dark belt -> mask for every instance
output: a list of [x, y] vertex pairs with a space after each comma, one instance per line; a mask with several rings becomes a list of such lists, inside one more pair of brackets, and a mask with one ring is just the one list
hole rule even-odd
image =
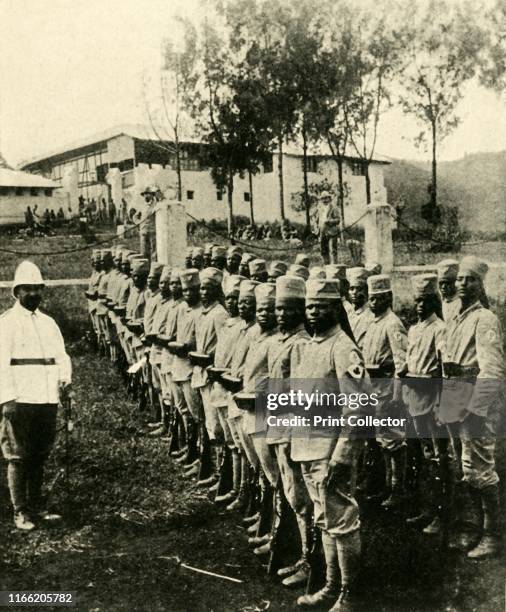
[[459, 364], [452, 362], [445, 362], [443, 365], [443, 369], [445, 377], [452, 378], [476, 378], [480, 371], [479, 367], [467, 366], [462, 366]]
[[18, 359], [12, 358], [10, 362], [11, 366], [36, 365], [50, 366], [56, 363], [54, 358], [24, 358]]
[[392, 377], [395, 373], [395, 368], [387, 367], [375, 366], [367, 367], [366, 365], [366, 369], [371, 379], [372, 378], [388, 378]]

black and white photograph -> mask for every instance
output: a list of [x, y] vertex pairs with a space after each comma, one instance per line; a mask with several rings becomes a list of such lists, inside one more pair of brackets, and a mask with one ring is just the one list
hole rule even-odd
[[71, 609], [87, 612], [499, 612], [506, 610], [506, 9], [506, 0], [0, 0], [0, 609]]

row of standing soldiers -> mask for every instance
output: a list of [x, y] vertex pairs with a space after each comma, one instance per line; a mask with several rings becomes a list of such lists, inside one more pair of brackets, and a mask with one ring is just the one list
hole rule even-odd
[[[361, 546], [358, 502], [376, 504], [431, 537], [441, 535], [445, 542], [477, 560], [498, 553], [500, 544], [498, 475], [495, 466], [495, 428], [500, 414], [504, 366], [501, 324], [490, 308], [483, 287], [488, 265], [474, 256], [439, 262], [436, 274], [423, 273], [412, 278], [412, 298], [417, 321], [408, 330], [393, 309], [392, 281], [376, 264], [351, 268], [338, 264], [310, 267], [310, 257], [300, 253], [291, 266], [281, 261], [267, 262], [235, 247], [208, 245], [187, 250], [185, 270], [153, 263], [121, 246], [93, 252], [92, 263], [94, 269], [86, 295], [96, 340], [101, 350], [120, 366], [131, 394], [153, 411], [151, 435], [167, 438], [171, 456], [184, 467], [184, 476], [213, 493], [215, 502], [242, 511], [254, 554], [268, 559], [268, 571], [279, 576], [286, 587], [306, 586], [297, 603], [301, 608], [326, 607], [333, 610], [351, 610], [356, 599]], [[326, 428], [323, 435], [315, 425], [298, 429], [269, 427], [254, 403], [260, 384], [278, 379], [337, 380], [340, 392], [350, 395], [365, 388], [379, 398], [374, 412], [379, 424], [357, 435], [345, 428]], [[335, 412], [347, 416], [353, 411], [346, 404]], [[286, 542], [296, 542], [297, 551], [287, 550]]]

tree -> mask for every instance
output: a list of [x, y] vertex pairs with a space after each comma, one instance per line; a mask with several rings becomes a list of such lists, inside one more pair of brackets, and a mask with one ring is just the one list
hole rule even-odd
[[231, 233], [234, 227], [233, 206], [234, 176], [250, 172], [254, 174], [270, 154], [269, 148], [270, 132], [263, 102], [256, 89], [256, 80], [249, 75], [247, 67], [238, 55], [233, 53], [230, 41], [230, 31], [217, 12], [214, 23], [207, 19], [202, 26], [200, 39], [197, 49], [199, 65], [198, 76], [194, 89], [186, 95], [185, 101], [196, 124], [199, 133], [208, 146], [203, 151], [205, 163], [210, 166], [213, 179], [218, 189], [226, 188], [228, 207], [228, 228]]
[[437, 158], [438, 146], [455, 128], [460, 121], [456, 112], [457, 104], [462, 99], [465, 85], [476, 73], [479, 53], [484, 44], [484, 32], [479, 24], [471, 4], [456, 4], [447, 0], [430, 0], [427, 5], [417, 4], [410, 6], [411, 22], [409, 41], [407, 49], [408, 60], [404, 69], [400, 75], [401, 92], [399, 96], [403, 111], [414, 116], [424, 127], [415, 140], [416, 146], [426, 146], [430, 141], [432, 161], [432, 177], [430, 189], [430, 204], [429, 217], [435, 220], [439, 219], [437, 202]]
[[[196, 49], [197, 33], [195, 28], [189, 20], [176, 17], [176, 22], [180, 27], [183, 34], [182, 44], [178, 44], [176, 37], [166, 39], [163, 44], [162, 55], [162, 67], [158, 87], [155, 95], [160, 99], [154, 109], [146, 99], [146, 108], [150, 125], [157, 139], [154, 145], [166, 152], [171, 164], [175, 168], [177, 177], [177, 192], [178, 200], [182, 201], [182, 177], [181, 168], [182, 138], [189, 135], [192, 130], [192, 123], [185, 107], [185, 99], [193, 89], [197, 78], [196, 69]], [[148, 88], [145, 82], [145, 93]]]
[[503, 93], [506, 89], [506, 4], [501, 0], [495, 0], [494, 4], [486, 11], [481, 11], [484, 16], [483, 23], [483, 29], [485, 36], [485, 43], [482, 48], [479, 58], [479, 75], [481, 83], [499, 93]]
[[350, 52], [354, 63], [350, 66], [353, 89], [343, 108], [344, 117], [350, 142], [361, 162], [366, 186], [366, 203], [371, 204], [371, 190], [369, 167], [374, 155], [381, 116], [392, 105], [392, 88], [394, 77], [403, 69], [403, 51], [405, 44], [406, 32], [396, 6], [391, 3], [374, 2], [368, 5], [358, 7], [350, 24]]

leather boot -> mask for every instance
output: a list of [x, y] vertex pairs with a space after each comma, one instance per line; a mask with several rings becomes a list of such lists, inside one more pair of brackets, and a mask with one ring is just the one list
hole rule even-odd
[[[206, 455], [201, 455], [201, 466], [197, 485], [200, 487], [208, 487], [215, 483], [216, 479], [217, 469], [218, 464], [216, 460], [217, 450], [217, 446], [214, 442], [210, 441], [207, 435], [207, 430], [205, 433], [205, 444], [202, 451], [206, 451]], [[207, 464], [203, 463], [205, 458]]]
[[325, 579], [325, 586], [317, 592], [300, 596], [297, 600], [297, 604], [300, 608], [307, 609], [327, 607], [334, 603], [339, 592], [339, 568], [337, 551], [335, 539], [325, 532], [321, 534], [326, 566]]
[[217, 503], [230, 503], [236, 498], [239, 492], [241, 484], [241, 457], [237, 449], [233, 449], [231, 452], [232, 462], [232, 487], [230, 491], [222, 494], [219, 491], [214, 501]]
[[218, 498], [228, 494], [233, 488], [233, 476], [232, 455], [232, 451], [227, 445], [223, 445], [221, 451], [221, 459], [219, 469], [219, 475], [216, 487], [216, 496], [215, 501], [218, 501]]
[[241, 463], [241, 482], [237, 497], [226, 507], [227, 511], [243, 510], [247, 508], [249, 503], [249, 482], [248, 478], [249, 474], [249, 467], [247, 459], [244, 455], [240, 455]]
[[500, 552], [501, 546], [501, 542], [499, 524], [499, 494], [498, 485], [492, 485], [484, 488], [479, 491], [481, 495], [484, 519], [483, 526], [483, 534], [478, 544], [469, 552], [467, 556], [472, 559], [479, 560], [488, 557], [495, 556]]
[[381, 503], [382, 507], [386, 509], [394, 509], [401, 505], [405, 500], [405, 477], [406, 455], [406, 447], [402, 447], [392, 452], [389, 452], [391, 460], [391, 465], [392, 483], [391, 492], [388, 498]]
[[365, 496], [365, 500], [368, 502], [381, 502], [382, 500], [386, 500], [391, 493], [392, 485], [392, 463], [390, 453], [389, 451], [380, 448], [379, 456], [382, 457], [385, 474], [383, 481], [383, 485], [376, 490], [376, 491]]
[[258, 473], [257, 469], [253, 468], [252, 466], [248, 466], [248, 476], [247, 480], [248, 484], [248, 503], [244, 511], [245, 516], [251, 516], [256, 515], [259, 508], [259, 504], [258, 502], [259, 496]]
[[286, 587], [292, 588], [306, 583], [308, 579], [310, 569], [308, 555], [309, 551], [308, 544], [308, 522], [306, 516], [300, 515], [296, 515], [301, 541], [301, 556], [295, 565], [296, 565], [296, 571], [282, 580], [282, 584]]
[[468, 515], [473, 518], [473, 524], [467, 523], [459, 526], [457, 533], [451, 538], [448, 544], [449, 548], [466, 552], [472, 549], [479, 543], [481, 527], [483, 524], [483, 513], [482, 498], [479, 491], [474, 487], [470, 486], [466, 481], [459, 481], [458, 486], [459, 494], [463, 499], [460, 503], [465, 503], [467, 507]]
[[284, 565], [282, 555], [283, 542], [292, 537], [291, 530], [288, 529], [289, 523], [289, 512], [292, 511], [285, 497], [281, 482], [278, 482], [274, 498], [274, 519], [271, 534], [270, 556], [267, 570], [269, 575], [273, 575]]
[[259, 517], [257, 529], [257, 535], [260, 536], [270, 532], [272, 527], [273, 513], [273, 488], [263, 473], [261, 473], [260, 478], [261, 497], [260, 498]]

